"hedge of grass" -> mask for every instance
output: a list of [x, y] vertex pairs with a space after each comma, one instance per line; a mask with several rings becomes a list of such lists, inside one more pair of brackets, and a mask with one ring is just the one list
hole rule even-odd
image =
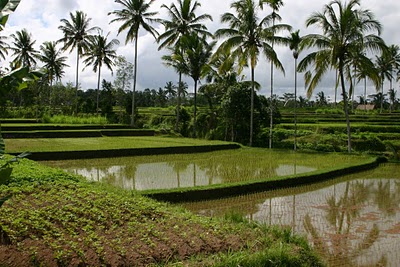
[[[77, 130], [92, 130], [115, 129], [132, 129], [132, 127], [128, 125], [110, 124], [105, 125], [101, 125], [91, 124], [93, 125], [83, 124], [44, 124], [40, 123], [34, 124], [25, 124], [21, 123], [17, 124], [2, 123], [1, 128], [2, 126], [2, 132], [13, 131], [48, 131]], [[138, 130], [140, 129], [135, 129]]]
[[[222, 144], [218, 145], [187, 146], [160, 147], [140, 148], [96, 150], [63, 151], [43, 152], [35, 152], [28, 156], [29, 159], [40, 161], [53, 160], [60, 160], [98, 158], [109, 158], [118, 157], [139, 156], [156, 155], [175, 154], [180, 154], [201, 153], [221, 150], [236, 149], [240, 148], [240, 145], [236, 144]], [[17, 155], [20, 153], [15, 153], [12, 155]]]
[[160, 136], [156, 136], [152, 137], [112, 137], [90, 138], [63, 138], [47, 139], [43, 138], [33, 139], [5, 139], [6, 148], [6, 152], [14, 154], [23, 152], [24, 151], [29, 151], [33, 153], [40, 152], [56, 152], [77, 151], [94, 150], [92, 151], [123, 149], [149, 148], [170, 147], [195, 146], [206, 146], [232, 144], [232, 143], [221, 141], [212, 141], [199, 139], [179, 138]]
[[350, 166], [338, 166], [334, 168], [321, 170], [305, 174], [285, 176], [267, 180], [242, 182], [229, 184], [220, 184], [208, 186], [182, 189], [160, 190], [151, 190], [142, 192], [143, 195], [153, 198], [157, 200], [166, 201], [173, 203], [177, 203], [187, 201], [193, 201], [206, 200], [258, 192], [269, 190], [296, 186], [318, 182], [335, 178], [344, 175], [370, 169], [377, 167], [381, 163], [387, 161], [387, 158], [378, 157], [380, 158], [372, 158], [362, 163]]
[[26, 138], [30, 139], [37, 138], [86, 138], [91, 137], [114, 136], [155, 136], [155, 130], [147, 130], [125, 129], [118, 129], [96, 130], [89, 130], [66, 130], [56, 131], [52, 130], [46, 131], [3, 131], [2, 134], [3, 138], [8, 139], [14, 138], [15, 139]]

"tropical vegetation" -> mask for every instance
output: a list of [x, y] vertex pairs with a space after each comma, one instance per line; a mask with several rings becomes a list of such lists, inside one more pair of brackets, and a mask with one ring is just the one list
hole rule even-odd
[[[281, 147], [279, 134], [282, 123], [287, 121], [285, 114], [293, 113], [292, 122], [297, 125], [297, 113], [317, 112], [321, 111], [342, 114], [347, 126], [347, 150], [351, 152], [353, 139], [350, 118], [363, 111], [367, 115], [370, 104], [381, 112], [398, 113], [399, 101], [395, 87], [400, 65], [398, 45], [386, 45], [380, 35], [383, 27], [371, 10], [364, 9], [360, 0], [345, 1], [335, 0], [323, 6], [322, 10], [312, 13], [306, 21], [307, 26], [317, 26], [322, 32], [300, 36], [299, 31], [287, 32], [298, 25], [286, 25], [279, 12], [285, 3], [280, 0], [257, 1], [253, 0], [232, 1], [230, 10], [220, 16], [221, 27], [213, 33], [208, 30], [207, 25], [213, 19], [209, 14], [200, 12], [201, 5], [199, 1], [189, 0], [178, 0], [161, 6], [166, 13], [164, 17], [152, 10], [155, 1], [135, 0], [116, 0], [119, 9], [109, 11], [110, 24], [118, 26], [117, 32], [111, 32], [104, 36], [100, 28], [91, 24], [91, 19], [81, 9], [70, 13], [70, 19], [61, 18], [59, 28], [63, 36], [60, 40], [44, 42], [37, 51], [34, 36], [26, 29], [18, 31], [9, 38], [1, 37], [0, 58], [11, 59], [10, 72], [19, 66], [42, 66], [47, 73], [43, 78], [32, 83], [24, 90], [18, 91], [14, 85], [2, 92], [0, 113], [2, 117], [26, 117], [46, 120], [55, 115], [76, 116], [99, 115], [106, 118], [111, 123], [129, 124], [137, 128], [161, 128], [184, 136], [236, 141], [248, 145], [273, 147]], [[138, 48], [142, 31], [155, 39], [160, 50], [164, 51], [163, 63], [178, 73], [177, 81], [169, 80], [157, 88], [137, 89], [138, 67], [140, 63]], [[282, 71], [286, 68], [278, 57], [277, 49], [292, 50], [294, 59], [294, 91], [285, 93], [281, 96], [274, 94], [274, 68]], [[331, 73], [337, 71], [336, 86], [340, 86], [343, 100], [331, 102], [329, 95], [317, 86]], [[97, 88], [79, 88], [79, 66], [81, 59], [85, 67], [91, 67], [97, 76]], [[76, 83], [62, 83], [67, 65], [65, 50], [76, 51]], [[133, 42], [133, 63], [117, 52], [118, 40], [106, 37], [124, 33], [126, 44]], [[261, 61], [271, 63], [271, 85], [261, 84], [254, 71]], [[308, 97], [299, 96], [297, 72], [304, 72]], [[296, 125], [291, 134], [285, 134], [294, 144], [293, 149], [297, 148], [297, 137], [302, 137], [303, 132], [298, 133]], [[114, 82], [102, 79], [101, 73], [104, 66], [116, 75]], [[355, 87], [364, 80], [364, 94], [355, 99]], [[376, 91], [367, 95], [367, 80], [371, 82]], [[272, 90], [269, 96], [262, 95], [260, 90], [268, 87]], [[193, 83], [183, 83], [182, 76], [192, 77]], [[385, 82], [391, 83], [388, 90], [384, 90]], [[164, 108], [162, 113], [151, 109]]]

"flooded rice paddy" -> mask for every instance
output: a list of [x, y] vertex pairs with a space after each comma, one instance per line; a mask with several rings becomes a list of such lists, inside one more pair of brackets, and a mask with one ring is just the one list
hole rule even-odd
[[[293, 232], [306, 236], [312, 245], [330, 266], [400, 266], [400, 165], [387, 164], [370, 171], [346, 176], [316, 184], [216, 200], [181, 204], [186, 208], [196, 213], [206, 216], [223, 216], [230, 213], [238, 214], [261, 223], [293, 228]], [[45, 162], [45, 164], [61, 168], [85, 176], [88, 180], [105, 182], [122, 188], [134, 190], [163, 189], [180, 188], [255, 180], [263, 180], [279, 176], [293, 175], [360, 163], [367, 161], [367, 157], [352, 156], [340, 154], [306, 154], [260, 149], [238, 149], [240, 150], [184, 155], [171, 155], [64, 161]]]
[[262, 193], [252, 194], [212, 201], [208, 201], [182, 204], [183, 206], [196, 213], [208, 216], [223, 216], [230, 213], [239, 214], [251, 220], [272, 225], [291, 227], [295, 233], [305, 235], [313, 246], [330, 266], [400, 266], [400, 165], [386, 164], [374, 170], [344, 177], [326, 182], [317, 184]]
[[366, 157], [359, 157], [340, 154], [328, 154], [324, 155], [291, 153], [286, 151], [274, 151], [263, 149], [243, 149], [213, 152], [209, 153], [131, 157], [100, 159], [58, 161], [43, 163], [54, 167], [58, 167], [70, 172], [82, 175], [89, 180], [103, 182], [127, 189], [136, 190], [169, 189], [212, 185], [224, 183], [233, 183], [258, 180], [264, 180], [279, 176], [284, 176], [305, 173], [323, 169], [333, 168], [342, 165], [359, 163], [366, 160]]

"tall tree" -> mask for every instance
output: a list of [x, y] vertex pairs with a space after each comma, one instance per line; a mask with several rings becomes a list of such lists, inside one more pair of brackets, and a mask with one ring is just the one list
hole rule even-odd
[[176, 91], [177, 91], [175, 86], [172, 81], [168, 81], [164, 87], [165, 90], [169, 100], [171, 101], [173, 97], [177, 96], [176, 95]]
[[288, 36], [288, 40], [290, 51], [291, 49], [293, 53], [294, 63], [294, 122], [295, 126], [294, 139], [294, 151], [296, 151], [297, 145], [296, 140], [297, 142], [297, 89], [297, 72], [298, 74], [297, 67], [297, 61], [299, 56], [300, 50], [300, 46], [302, 39], [299, 34], [299, 30], [296, 31], [291, 33], [289, 37]]
[[64, 36], [57, 42], [63, 43], [63, 51], [70, 49], [70, 54], [75, 48], [77, 53], [76, 70], [75, 95], [75, 102], [76, 106], [75, 111], [76, 115], [78, 112], [78, 98], [79, 76], [79, 60], [81, 55], [87, 50], [89, 43], [89, 37], [92, 31], [99, 29], [96, 27], [89, 27], [91, 19], [87, 18], [87, 14], [86, 14], [81, 11], [76, 11], [75, 14], [70, 11], [70, 21], [66, 19], [62, 19], [59, 21], [63, 24], [57, 28], [62, 31]]
[[32, 67], [36, 66], [36, 59], [40, 58], [39, 52], [33, 47], [36, 42], [37, 41], [32, 39], [32, 35], [25, 29], [20, 30], [22, 31], [18, 31], [14, 34], [10, 34], [13, 40], [12, 45], [10, 49], [15, 57], [13, 60], [17, 67], [23, 66], [26, 67]]
[[9, 54], [8, 53], [9, 46], [6, 42], [7, 37], [5, 36], [0, 36], [0, 57], [4, 59], [5, 59], [5, 56]]
[[278, 59], [277, 55], [269, 41], [273, 38], [272, 30], [270, 26], [274, 18], [270, 15], [260, 20], [258, 16], [258, 7], [253, 0], [242, 0], [231, 3], [231, 8], [235, 9], [236, 15], [232, 13], [226, 13], [221, 16], [221, 23], [228, 23], [229, 28], [223, 28], [216, 31], [215, 36], [218, 38], [227, 37], [218, 48], [216, 53], [223, 53], [223, 51], [231, 50], [233, 57], [238, 59], [239, 65], [239, 72], [246, 66], [250, 66], [252, 87], [251, 94], [250, 130], [249, 145], [252, 146], [253, 142], [254, 104], [255, 78], [254, 72], [257, 64], [260, 53], [264, 53], [269, 60], [278, 68], [283, 71], [283, 67]]
[[68, 57], [62, 56], [61, 52], [56, 46], [56, 42], [45, 42], [40, 46], [41, 54], [40, 60], [44, 63], [44, 68], [46, 69], [49, 83], [51, 88], [54, 80], [59, 80], [63, 77], [64, 73], [63, 69], [69, 65], [65, 63]]
[[[165, 19], [161, 21], [165, 28], [165, 32], [159, 36], [158, 41], [160, 43], [159, 49], [167, 47], [175, 46], [180, 44], [180, 39], [184, 36], [186, 36], [192, 33], [203, 35], [211, 36], [203, 22], [207, 20], [212, 20], [211, 16], [207, 14], [196, 15], [196, 10], [202, 6], [198, 1], [186, 0], [178, 0], [177, 6], [174, 2], [169, 7], [164, 4], [160, 7], [167, 9], [169, 20]], [[176, 119], [175, 130], [178, 131], [179, 121], [179, 115], [181, 100], [180, 90], [178, 90], [178, 98], [176, 112]], [[182, 73], [178, 71], [179, 76], [178, 79], [178, 85], [182, 85]]]
[[[276, 21], [281, 21], [281, 17], [278, 13], [279, 9], [283, 6], [283, 1], [281, 0], [260, 0], [259, 2], [261, 9], [266, 3], [271, 9], [272, 7], [272, 14], [271, 12], [272, 20], [272, 27], [273, 29], [272, 34], [275, 35], [277, 29], [275, 29], [275, 25]], [[270, 95], [271, 99], [270, 104], [271, 102], [270, 111], [270, 125], [269, 144], [269, 148], [272, 148], [272, 143], [273, 123], [273, 114], [274, 109], [273, 102], [274, 104], [273, 97], [273, 91], [274, 81], [273, 77], [274, 73], [274, 65], [272, 61], [271, 60], [270, 71], [271, 92]], [[272, 38], [271, 46], [273, 50], [274, 48], [274, 40]]]
[[100, 35], [91, 36], [89, 39], [89, 44], [87, 52], [83, 55], [87, 58], [84, 60], [84, 64], [87, 66], [93, 65], [93, 71], [98, 73], [98, 78], [96, 98], [96, 115], [99, 110], [99, 94], [101, 75], [101, 69], [104, 64], [111, 72], [113, 71], [114, 61], [117, 57], [115, 47], [117, 45], [119, 45], [119, 41], [117, 39], [113, 39], [108, 42], [108, 35], [104, 36], [99, 34]]
[[380, 101], [381, 99], [380, 106], [380, 113], [384, 112], [383, 111], [384, 94], [384, 85], [385, 79], [392, 80], [393, 78], [393, 68], [392, 61], [387, 51], [382, 51], [381, 55], [380, 56], [376, 56], [376, 67], [380, 77], [380, 87], [381, 88], [377, 87], [377, 91], [381, 90], [381, 96]]
[[137, 49], [138, 45], [139, 31], [140, 27], [141, 27], [148, 32], [156, 39], [158, 34], [154, 27], [149, 24], [158, 21], [153, 17], [159, 13], [148, 11], [155, 0], [150, 0], [148, 3], [144, 0], [115, 0], [116, 3], [122, 5], [122, 9], [113, 11], [108, 14], [117, 17], [109, 23], [120, 22], [122, 23], [118, 30], [118, 34], [126, 30], [128, 31], [126, 37], [126, 44], [131, 41], [135, 42], [134, 43], [134, 64], [133, 85], [132, 102], [131, 125], [134, 126], [135, 124], [135, 98], [137, 78]]
[[182, 73], [186, 74], [192, 78], [194, 82], [194, 96], [193, 137], [196, 137], [197, 97], [197, 87], [199, 80], [207, 75], [210, 70], [209, 61], [212, 55], [212, 51], [214, 46], [215, 46], [215, 42], [208, 43], [205, 35], [201, 37], [194, 33], [190, 34], [181, 38], [179, 47], [185, 52], [178, 57], [177, 60], [182, 63]]
[[[313, 71], [308, 71], [304, 74], [309, 98], [312, 93], [321, 80], [323, 75], [331, 68], [337, 68], [341, 85], [347, 127], [348, 143], [348, 152], [351, 152], [351, 136], [348, 103], [348, 91], [345, 84], [346, 78], [346, 70], [352, 62], [355, 51], [360, 51], [358, 47], [362, 47], [366, 50], [375, 52], [381, 50], [384, 45], [383, 40], [373, 32], [381, 33], [381, 25], [374, 17], [372, 12], [360, 8], [360, 0], [351, 0], [343, 4], [340, 0], [335, 0], [324, 6], [323, 12], [315, 12], [307, 19], [306, 26], [316, 25], [321, 28], [324, 34], [311, 34], [304, 37], [304, 42], [307, 47], [316, 47], [317, 51], [311, 53], [302, 60], [299, 65], [299, 71], [304, 71], [312, 64], [314, 67]], [[369, 59], [365, 58], [366, 62]]]

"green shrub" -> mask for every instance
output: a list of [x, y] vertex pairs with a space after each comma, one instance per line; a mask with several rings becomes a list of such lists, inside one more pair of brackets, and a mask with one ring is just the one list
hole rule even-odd
[[374, 151], [381, 152], [386, 151], [386, 147], [385, 145], [379, 138], [372, 134], [368, 135], [362, 135], [358, 138], [352, 140], [352, 148], [357, 151]]

